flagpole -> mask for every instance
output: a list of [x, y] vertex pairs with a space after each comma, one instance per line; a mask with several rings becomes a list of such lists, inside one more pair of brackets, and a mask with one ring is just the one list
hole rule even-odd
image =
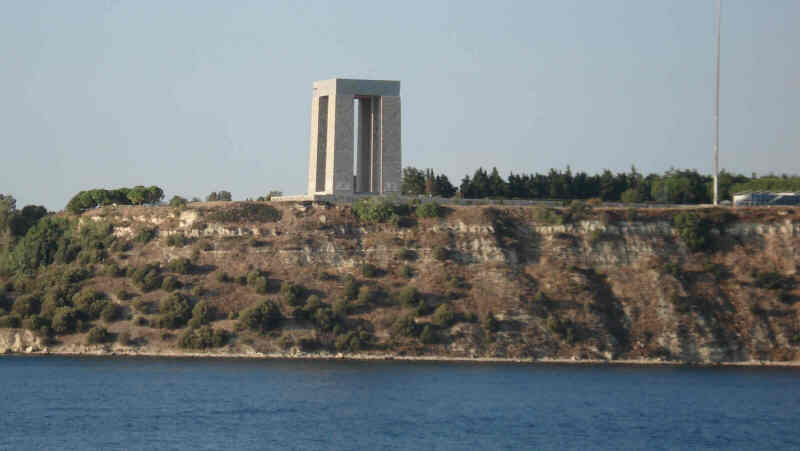
[[717, 16], [716, 20], [717, 24], [716, 35], [716, 80], [715, 95], [714, 118], [714, 177], [713, 204], [718, 205], [719, 197], [719, 144], [719, 107], [720, 85], [720, 48], [721, 26], [721, 0], [717, 0]]

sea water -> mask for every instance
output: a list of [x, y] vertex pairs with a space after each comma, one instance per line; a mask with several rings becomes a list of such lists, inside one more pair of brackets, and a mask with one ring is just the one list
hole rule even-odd
[[403, 449], [800, 449], [800, 370], [787, 368], [710, 368], [363, 361], [109, 358], [0, 356], [0, 449], [169, 449], [173, 450], [228, 449], [368, 450]]

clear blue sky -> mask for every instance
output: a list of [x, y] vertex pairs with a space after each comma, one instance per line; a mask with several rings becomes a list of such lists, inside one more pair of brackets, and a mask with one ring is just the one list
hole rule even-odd
[[[20, 206], [33, 202], [57, 210], [79, 189], [158, 184], [168, 195], [201, 196], [225, 188], [238, 200], [279, 189], [288, 194], [304, 193], [308, 158], [311, 82], [336, 77], [402, 80], [404, 166], [431, 167], [448, 175], [454, 184], [478, 166], [496, 166], [502, 173], [544, 171], [552, 167], [589, 171], [628, 170], [633, 163], [641, 172], [663, 171], [672, 167], [712, 171], [714, 0], [652, 1], [406, 1], [402, 2], [132, 1], [7, 1], [0, 3], [0, 192], [14, 194]], [[721, 135], [721, 167], [744, 173], [800, 172], [800, 0], [723, 0]]]

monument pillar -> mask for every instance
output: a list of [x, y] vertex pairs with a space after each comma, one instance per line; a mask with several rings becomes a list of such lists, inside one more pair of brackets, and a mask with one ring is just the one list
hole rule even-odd
[[[308, 190], [308, 195], [349, 195], [360, 193], [383, 194], [401, 192], [401, 150], [399, 81], [339, 79], [318, 81], [313, 84]], [[354, 118], [354, 102], [358, 102], [358, 118]], [[358, 124], [358, 137], [354, 136], [356, 119]]]

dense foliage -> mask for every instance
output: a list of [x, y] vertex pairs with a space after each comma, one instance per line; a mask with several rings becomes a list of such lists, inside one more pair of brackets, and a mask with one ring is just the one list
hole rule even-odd
[[274, 222], [281, 219], [281, 215], [280, 211], [270, 205], [256, 202], [241, 202], [222, 208], [215, 209], [207, 213], [206, 219], [210, 221], [225, 223], [246, 222]]
[[254, 307], [242, 313], [237, 324], [237, 328], [243, 330], [247, 330], [264, 333], [276, 328], [282, 322], [283, 317], [277, 304], [270, 300], [266, 300]]
[[431, 168], [424, 171], [411, 167], [408, 167], [403, 170], [402, 193], [409, 195], [426, 195], [446, 197], [451, 197], [455, 195], [457, 190], [450, 182], [446, 175], [440, 174], [435, 174]]
[[206, 197], [206, 201], [212, 202], [215, 201], [232, 201], [232, 194], [228, 191], [222, 190], [217, 192], [212, 192]]
[[388, 221], [394, 215], [396, 215], [394, 205], [389, 201], [385, 199], [377, 197], [371, 197], [358, 200], [353, 205], [353, 213], [362, 221], [368, 223], [379, 223]]
[[130, 205], [155, 204], [160, 202], [164, 196], [163, 190], [157, 186], [143, 187], [145, 186], [136, 186], [132, 188], [121, 188], [109, 190], [105, 189], [96, 189], [78, 192], [68, 203], [65, 209], [75, 214], [79, 214], [84, 211], [100, 206], [116, 204], [121, 205]]

